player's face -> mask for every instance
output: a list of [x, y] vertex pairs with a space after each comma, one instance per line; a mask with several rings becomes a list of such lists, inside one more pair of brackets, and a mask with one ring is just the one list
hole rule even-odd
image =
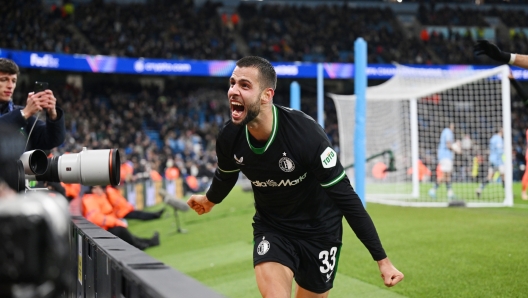
[[262, 94], [258, 80], [259, 76], [259, 72], [258, 69], [251, 67], [244, 67], [240, 68], [237, 66], [234, 70], [230, 80], [230, 87], [228, 91], [228, 98], [230, 103], [231, 113], [231, 119], [234, 124], [239, 125], [245, 125], [254, 120], [259, 115], [261, 102], [260, 98]]
[[11, 100], [12, 96], [13, 93], [16, 87], [17, 78], [17, 74], [13, 74], [1, 73], [0, 71], [0, 100], [1, 102], [5, 102]]

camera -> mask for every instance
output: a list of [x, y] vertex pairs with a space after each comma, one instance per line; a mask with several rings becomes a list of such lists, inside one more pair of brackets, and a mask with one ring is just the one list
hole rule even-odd
[[81, 152], [66, 154], [49, 158], [43, 150], [38, 150], [27, 151], [22, 154], [18, 160], [6, 161], [3, 164], [3, 169], [0, 169], [0, 176], [11, 188], [17, 192], [32, 190], [26, 183], [28, 181], [39, 181], [73, 183], [79, 183], [86, 186], [99, 185], [110, 185], [115, 186], [119, 185], [120, 177], [120, 155], [118, 149], [108, 149], [88, 150], [84, 147]]
[[70, 218], [66, 198], [52, 192], [31, 192], [7, 197], [0, 198], [0, 240], [2, 244], [0, 248], [0, 297], [59, 297], [66, 293], [70, 287], [72, 278], [70, 269], [69, 236], [69, 230]]
[[99, 150], [88, 150], [84, 147], [81, 152], [48, 158], [46, 153], [41, 150], [24, 151], [26, 141], [16, 128], [6, 125], [0, 127], [0, 201], [0, 272], [0, 297], [40, 297], [44, 298], [65, 297], [71, 290], [70, 238], [69, 233], [70, 216], [67, 198], [53, 191], [30, 188], [28, 181], [36, 181], [78, 183], [86, 185], [102, 185], [107, 184], [118, 185], [120, 176], [120, 156], [117, 149]]
[[61, 156], [47, 157], [44, 151], [40, 150], [25, 151], [17, 162], [17, 178], [15, 190], [19, 192], [26, 190], [34, 190], [25, 184], [26, 180], [33, 181], [59, 182], [70, 183], [79, 183], [86, 186], [103, 185], [110, 185], [115, 186], [119, 185], [120, 177], [120, 155], [118, 149], [109, 149], [87, 150], [85, 146], [82, 151], [78, 153], [65, 154]]

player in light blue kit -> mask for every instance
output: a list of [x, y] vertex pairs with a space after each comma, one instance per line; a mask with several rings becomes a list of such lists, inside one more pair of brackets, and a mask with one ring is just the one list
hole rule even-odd
[[495, 173], [499, 172], [501, 177], [503, 188], [504, 186], [504, 165], [503, 156], [504, 152], [503, 129], [499, 128], [496, 133], [491, 137], [489, 147], [489, 166], [487, 179], [481, 183], [479, 187], [476, 191], [476, 193], [479, 198], [485, 186], [492, 180]]
[[436, 199], [436, 191], [439, 186], [442, 182], [446, 183], [448, 199], [450, 200], [454, 198], [454, 194], [452, 189], [451, 178], [451, 174], [453, 170], [454, 153], [458, 147], [455, 147], [454, 130], [455, 126], [454, 123], [450, 123], [448, 127], [444, 128], [441, 134], [437, 154], [440, 170], [443, 174], [438, 176], [433, 188], [429, 189], [429, 196]]

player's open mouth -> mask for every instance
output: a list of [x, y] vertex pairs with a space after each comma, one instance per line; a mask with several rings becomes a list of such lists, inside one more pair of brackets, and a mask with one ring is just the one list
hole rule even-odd
[[232, 116], [233, 120], [240, 120], [245, 110], [245, 109], [244, 105], [240, 103], [235, 101], [231, 101], [231, 106]]

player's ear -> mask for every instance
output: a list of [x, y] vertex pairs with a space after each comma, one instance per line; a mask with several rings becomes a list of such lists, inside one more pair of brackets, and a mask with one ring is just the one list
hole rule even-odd
[[273, 101], [272, 100], [274, 95], [274, 90], [271, 88], [265, 88], [262, 93], [261, 95], [261, 99], [264, 103], [268, 103]]

